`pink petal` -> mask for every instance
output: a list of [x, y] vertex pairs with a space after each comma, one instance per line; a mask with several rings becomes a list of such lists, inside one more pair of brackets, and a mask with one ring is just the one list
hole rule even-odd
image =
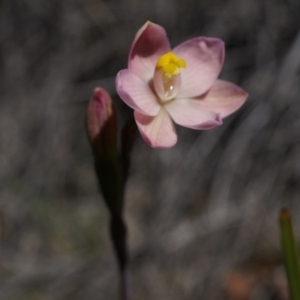
[[213, 84], [218, 77], [222, 67], [225, 55], [224, 44], [222, 40], [215, 38], [198, 37], [193, 39], [192, 39], [185, 42], [176, 47], [173, 51], [177, 56], [184, 59], [187, 63], [187, 67], [181, 71], [182, 81], [182, 85], [177, 98], [188, 98], [201, 95], [207, 91]]
[[172, 121], [166, 110], [162, 108], [157, 116], [153, 117], [142, 114], [136, 111], [134, 113], [135, 120], [142, 136], [145, 141], [150, 147], [155, 148], [167, 148], [171, 147], [175, 145], [177, 141], [177, 135]]
[[206, 110], [213, 111], [220, 114], [222, 118], [223, 118], [231, 114], [241, 107], [244, 103], [248, 95], [245, 91], [236, 85], [232, 83], [225, 81], [221, 80], [217, 80], [213, 85], [209, 91], [205, 94], [199, 97], [198, 97], [201, 107], [205, 108]]
[[222, 124], [222, 120], [219, 114], [207, 110], [202, 106], [200, 101], [191, 99], [175, 99], [169, 103], [164, 106], [171, 116], [174, 121], [178, 124], [189, 128], [201, 130], [206, 130], [211, 129]]
[[128, 67], [129, 69], [140, 77], [146, 82], [148, 83], [151, 78], [153, 77], [156, 63], [160, 56], [170, 51], [170, 46], [168, 38], [166, 32], [164, 28], [156, 24], [152, 23], [148, 21], [144, 25], [138, 32], [133, 42], [129, 56]]
[[129, 106], [135, 110], [147, 115], [154, 116], [158, 113], [160, 109], [160, 105], [158, 103], [155, 95], [147, 84], [141, 79], [136, 75], [130, 71], [126, 69], [127, 70], [121, 70], [118, 74], [116, 80], [116, 88], [119, 95], [124, 102]]

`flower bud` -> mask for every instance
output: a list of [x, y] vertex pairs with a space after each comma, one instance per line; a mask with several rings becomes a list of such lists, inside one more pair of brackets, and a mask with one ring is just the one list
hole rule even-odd
[[86, 126], [87, 134], [93, 150], [95, 156], [100, 159], [104, 159], [116, 156], [118, 151], [117, 146], [117, 135], [118, 131], [117, 126], [117, 121], [115, 109], [110, 96], [104, 89], [100, 88], [95, 88], [94, 92], [87, 109], [86, 118]]
[[116, 113], [110, 96], [103, 88], [96, 88], [87, 109], [86, 118], [86, 131], [93, 151], [95, 162], [95, 169], [99, 185], [106, 203], [111, 214], [113, 215], [121, 213], [123, 204], [122, 164], [121, 165], [117, 143], [117, 137], [118, 133]]

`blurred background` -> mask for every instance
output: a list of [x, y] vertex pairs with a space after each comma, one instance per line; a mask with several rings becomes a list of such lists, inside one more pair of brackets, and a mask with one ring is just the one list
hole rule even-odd
[[[132, 155], [132, 166], [126, 192], [126, 218], [129, 228], [130, 268], [133, 299], [148, 300], [228, 299], [232, 300], [287, 299], [279, 245], [278, 212], [283, 205], [292, 211], [298, 238], [300, 238], [300, 88], [300, 0], [159, 0], [149, 1], [127, 0], [76, 0], [72, 1], [4, 0], [0, 4], [0, 275], [0, 299], [37, 300], [117, 299], [117, 269], [108, 235], [108, 213], [98, 192], [91, 153], [84, 130], [84, 113], [94, 87], [102, 86], [115, 96], [114, 77], [119, 70], [126, 67], [129, 48], [138, 29], [148, 20], [158, 23], [166, 28], [173, 47], [191, 37], [202, 35], [222, 38], [226, 44], [226, 59], [220, 78], [237, 83], [251, 95], [242, 109], [226, 119], [223, 126], [207, 132], [196, 131], [178, 127], [179, 141], [175, 147], [167, 150], [152, 150], [138, 137]], [[131, 111], [116, 97], [120, 127]]]

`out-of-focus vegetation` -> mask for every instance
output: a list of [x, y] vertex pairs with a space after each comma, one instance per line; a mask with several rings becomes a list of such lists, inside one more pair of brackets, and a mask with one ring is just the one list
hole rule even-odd
[[[177, 146], [168, 150], [151, 150], [139, 137], [133, 152], [131, 174], [126, 193], [126, 218], [129, 225], [129, 242], [131, 254], [131, 281], [134, 299], [234, 299], [286, 299], [285, 280], [282, 270], [277, 219], [278, 210], [284, 205], [293, 211], [296, 229], [300, 226], [299, 212], [300, 208], [300, 139], [300, 4], [299, 0], [228, 0], [202, 1], [156, 0], [147, 2], [134, 0], [96, 0], [54, 1], [5, 0], [0, 3], [0, 222], [0, 299], [36, 300], [116, 299], [116, 266], [107, 232], [108, 213], [98, 192], [90, 151], [84, 130], [84, 116], [87, 103], [95, 86], [103, 86], [115, 96], [114, 77], [118, 71], [126, 66], [129, 47], [137, 30], [149, 19], [166, 27], [173, 46], [189, 38], [200, 35], [219, 37], [226, 42], [226, 59], [221, 78], [237, 83], [251, 95], [246, 104], [239, 112], [226, 119], [223, 126], [208, 132], [200, 132], [178, 127], [179, 141]], [[121, 125], [130, 111], [115, 97]]]

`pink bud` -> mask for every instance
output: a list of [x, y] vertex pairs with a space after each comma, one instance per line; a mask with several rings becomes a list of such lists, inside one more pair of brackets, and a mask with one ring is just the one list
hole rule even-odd
[[97, 87], [94, 91], [93, 95], [88, 106], [86, 114], [86, 129], [88, 137], [94, 152], [95, 157], [102, 159], [103, 158], [110, 158], [117, 155], [118, 150], [117, 147], [117, 121], [115, 109], [113, 103], [109, 94], [102, 88]]

